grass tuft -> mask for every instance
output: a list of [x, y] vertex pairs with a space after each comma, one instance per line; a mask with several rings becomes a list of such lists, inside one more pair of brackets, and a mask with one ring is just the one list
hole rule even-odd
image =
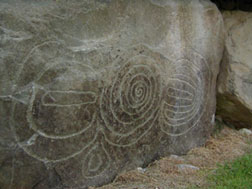
[[215, 174], [209, 176], [209, 178], [211, 185], [212, 186], [208, 188], [225, 189], [233, 189], [237, 188], [248, 189], [252, 189], [252, 152], [249, 153], [237, 159], [230, 163], [227, 163], [223, 165], [220, 165], [216, 171]]

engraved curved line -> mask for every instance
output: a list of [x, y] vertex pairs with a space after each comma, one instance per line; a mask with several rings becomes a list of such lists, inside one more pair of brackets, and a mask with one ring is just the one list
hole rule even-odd
[[[100, 144], [102, 147], [102, 149], [105, 153], [108, 159], [108, 165], [107, 163], [105, 167], [98, 175], [92, 176], [83, 175], [84, 177], [89, 178], [93, 178], [98, 176], [104, 172], [110, 165], [111, 163], [111, 159], [109, 154], [105, 148], [104, 147], [103, 143]], [[91, 148], [87, 154], [85, 159], [84, 162], [85, 162], [89, 154], [97, 148], [98, 145], [99, 147], [99, 144], [97, 144], [95, 145]], [[97, 165], [96, 169], [98, 170], [99, 168]], [[102, 165], [102, 162], [99, 164]], [[89, 168], [89, 165], [88, 166]]]
[[198, 117], [194, 123], [193, 125], [183, 132], [178, 134], [173, 134], [166, 131], [165, 130], [163, 127], [164, 126], [161, 126], [161, 130], [165, 133], [170, 136], [174, 136], [174, 137], [183, 135], [196, 126], [201, 118], [204, 112], [205, 111], [201, 111], [200, 115]]
[[[192, 88], [198, 87], [197, 86], [197, 84], [192, 80], [193, 79], [189, 77], [185, 74], [175, 74], [171, 75], [174, 76], [170, 78], [173, 78], [175, 76], [174, 80], [175, 79], [178, 79], [179, 77], [183, 77], [187, 78], [187, 83], [189, 81], [193, 83], [189, 86], [194, 86]], [[180, 80], [182, 80], [181, 78]], [[185, 81], [184, 79], [183, 81]]]
[[[171, 136], [175, 137], [183, 135], [193, 128], [197, 125], [202, 116], [205, 111], [206, 107], [203, 107], [203, 109], [197, 119], [194, 123], [193, 125], [183, 132], [178, 134], [174, 134], [167, 132], [164, 128], [164, 126], [161, 126], [161, 130], [168, 135]], [[206, 62], [204, 58], [199, 55], [198, 56], [198, 51], [196, 55], [199, 57], [199, 58], [203, 60], [203, 64], [207, 67], [208, 75], [210, 78], [210, 71], [209, 66]], [[207, 92], [206, 91], [206, 96], [207, 94], [206, 99], [207, 97], [206, 102], [208, 100], [209, 96]], [[209, 84], [208, 87], [208, 91], [210, 90], [210, 86]], [[192, 62], [195, 66], [196, 66], [194, 62]], [[208, 81], [208, 84], [211, 82], [209, 81]], [[205, 79], [204, 80], [205, 82]]]
[[[91, 167], [91, 163], [89, 161], [88, 164], [88, 169], [93, 172], [97, 171], [102, 164], [101, 156], [98, 156], [98, 163], [96, 167], [94, 168], [89, 168]], [[91, 159], [94, 159], [92, 158], [96, 155], [92, 154]]]
[[[173, 127], [181, 126], [181, 125], [185, 124], [185, 122], [191, 121], [198, 112], [199, 110], [200, 112], [200, 103], [203, 99], [202, 100], [203, 96], [201, 90], [196, 90], [199, 92], [197, 96], [199, 96], [200, 99], [197, 99], [195, 104], [194, 102], [193, 105], [191, 109], [192, 109], [192, 112], [188, 115], [184, 117], [177, 119], [178, 118], [173, 118], [168, 116], [164, 113], [165, 118], [172, 121], [175, 121], [186, 120], [182, 123], [176, 124], [172, 124], [170, 125], [170, 123], [169, 123], [165, 120], [164, 120], [168, 125], [172, 126]], [[202, 86], [202, 84], [201, 80], [199, 80], [200, 86]], [[191, 117], [190, 118], [190, 119], [187, 118]], [[187, 120], [184, 119], [189, 119]], [[174, 113], [176, 113], [175, 111]]]
[[[205, 111], [200, 111], [200, 115], [198, 116], [196, 117], [198, 117], [192, 126], [187, 129], [187, 130], [182, 133], [176, 134], [172, 134], [164, 130], [166, 129], [163, 128], [164, 126], [161, 127], [161, 130], [167, 134], [171, 136], [179, 136], [185, 134], [187, 132], [197, 124], [204, 112]], [[185, 123], [178, 125], [168, 125], [172, 127], [177, 127], [187, 124]], [[188, 120], [189, 121], [192, 119]]]
[[[118, 135], [124, 137], [131, 135], [133, 133], [139, 128], [143, 127], [146, 123], [147, 122], [153, 118], [153, 113], [154, 115], [158, 107], [156, 107], [153, 112], [151, 116], [150, 116], [146, 119], [145, 119], [143, 123], [138, 125], [136, 128], [130, 131], [126, 134], [122, 134], [116, 131], [111, 127], [108, 125], [110, 125], [107, 121], [103, 114], [104, 113], [101, 113], [102, 118], [104, 121], [107, 127], [113, 134]], [[125, 125], [133, 124], [132, 123], [132, 122], [127, 123], [123, 122], [116, 117], [118, 116], [115, 116], [115, 112], [114, 112], [112, 107], [112, 103], [109, 104], [112, 113], [115, 117], [117, 121]], [[150, 103], [150, 108], [147, 108], [149, 109], [145, 111], [144, 115], [140, 115], [142, 116], [138, 118], [138, 120], [143, 118], [145, 114], [150, 110], [153, 105], [154, 101], [152, 101], [151, 105]], [[101, 97], [101, 102], [105, 92], [104, 93], [104, 89], [103, 89]], [[162, 90], [160, 85], [160, 93], [157, 92], [157, 95], [160, 95]], [[118, 76], [117, 74], [116, 79], [113, 84], [113, 86], [114, 86], [117, 80]], [[112, 91], [111, 89], [110, 94], [110, 99], [113, 99], [111, 98], [113, 95], [112, 96]], [[102, 112], [102, 102], [101, 104], [100, 102], [100, 108]], [[138, 56], [141, 57], [147, 57], [145, 56]], [[127, 63], [125, 64], [126, 66], [127, 64]], [[124, 69], [124, 68], [125, 67], [121, 68]], [[128, 63], [129, 61], [130, 61], [129, 59]], [[132, 67], [131, 69], [133, 69]], [[153, 73], [152, 71], [151, 73]], [[120, 74], [120, 71], [119, 72]], [[160, 99], [159, 100], [160, 102]]]
[[[132, 105], [131, 103], [128, 105], [123, 103], [124, 101], [121, 103], [122, 107], [121, 105], [122, 110], [130, 115], [135, 115], [136, 113], [131, 113], [124, 109], [124, 106], [128, 107], [132, 109], [134, 108], [136, 109], [133, 109], [137, 111], [137, 114], [141, 113], [141, 116], [138, 117], [138, 119], [142, 119], [147, 112], [148, 114], [148, 112], [150, 108], [150, 107], [145, 110], [146, 106], [150, 106], [153, 104], [148, 104], [149, 100], [148, 96], [152, 95], [150, 91], [150, 88], [148, 88], [153, 86], [152, 85], [148, 87], [146, 89], [146, 94], [141, 98], [143, 99], [141, 103], [137, 103], [136, 101], [135, 105]], [[128, 98], [128, 96], [126, 96], [127, 101], [129, 101]]]
[[65, 139], [79, 135], [83, 133], [88, 129], [91, 127], [95, 120], [96, 115], [94, 112], [92, 119], [92, 120], [89, 125], [85, 128], [79, 131], [72, 134], [65, 135], [61, 136], [58, 136], [47, 134], [44, 132], [38, 129], [35, 125], [36, 125], [33, 120], [32, 115], [32, 111], [33, 107], [32, 105], [35, 99], [36, 91], [36, 87], [33, 86], [32, 88], [32, 92], [30, 104], [27, 109], [27, 122], [28, 122], [31, 129], [32, 129], [40, 135], [46, 138], [55, 139]]
[[4, 96], [0, 96], [0, 101], [2, 99], [4, 101], [15, 101], [26, 105], [27, 103], [24, 101], [14, 97], [15, 96], [10, 95], [6, 95]]
[[[112, 103], [110, 103], [110, 108], [112, 113], [114, 117], [119, 123], [126, 124], [126, 125], [128, 124], [132, 124], [133, 120], [132, 122], [124, 122], [119, 119], [113, 109], [114, 109]], [[142, 119], [145, 115], [151, 108], [153, 105], [154, 101], [151, 101], [151, 105], [150, 103], [149, 108], [137, 119]], [[110, 99], [113, 99], [113, 90], [111, 90], [110, 93]], [[118, 78], [118, 76], [117, 76], [114, 82], [113, 86], [114, 86]], [[120, 90], [119, 92], [121, 91], [121, 87], [123, 86], [120, 86]], [[151, 74], [154, 78], [156, 77], [152, 75], [154, 74]], [[123, 95], [119, 94], [121, 98], [121, 96]], [[149, 70], [151, 73], [152, 73], [151, 70]], [[123, 108], [121, 109], [125, 111]], [[148, 66], [147, 69], [149, 69]], [[121, 104], [120, 105], [121, 107]]]
[[[198, 91], [197, 88], [201, 86], [202, 86], [202, 83], [201, 78], [197, 78], [195, 79], [199, 81], [197, 82], [198, 84], [196, 89], [196, 87], [194, 88], [193, 89], [191, 84], [191, 87], [190, 84], [186, 81], [179, 79], [171, 78], [173, 79], [168, 79], [171, 80], [175, 80], [181, 83], [183, 83], [187, 85], [188, 86], [190, 86], [193, 90], [194, 94], [193, 94], [190, 92], [186, 91], [182, 89], [171, 87], [168, 88], [167, 91], [171, 88], [175, 90], [182, 91], [183, 93], [187, 93], [189, 95], [193, 97], [191, 98], [193, 98], [197, 95], [194, 93]], [[170, 96], [176, 98], [180, 98], [179, 96], [175, 96], [167, 94], [167, 96]], [[200, 76], [201, 75], [200, 77], [202, 76], [200, 72]], [[182, 96], [181, 99], [183, 99]], [[193, 99], [189, 99], [192, 100], [193, 100]]]
[[[181, 114], [185, 114], [192, 111], [193, 108], [191, 108], [185, 111], [181, 111], [177, 112], [179, 111], [174, 111], [168, 108], [164, 108], [166, 112], [167, 111], [172, 113]], [[162, 102], [167, 106], [169, 106], [166, 102]], [[192, 104], [191, 107], [193, 107]], [[164, 106], [163, 104], [162, 106]]]
[[[19, 70], [18, 70], [16, 78], [17, 78], [16, 83], [19, 78], [26, 62], [30, 57], [34, 51], [38, 48], [47, 44], [53, 43], [57, 44], [61, 44], [57, 41], [46, 41], [42, 43], [38, 45], [37, 45], [31, 49], [27, 55], [22, 62], [22, 63]], [[16, 87], [13, 89], [15, 90]], [[15, 86], [17, 85], [13, 85]]]
[[[182, 122], [185, 123], [184, 122], [189, 121], [196, 115], [199, 110], [198, 108], [200, 107], [199, 104], [200, 103], [194, 103], [192, 107], [192, 111], [190, 112], [191, 113], [181, 118], [174, 118], [170, 117], [164, 113], [164, 117], [169, 120], [174, 121], [176, 121], [184, 120], [186, 121]], [[174, 124], [171, 126], [178, 126], [182, 124], [182, 123], [179, 124]], [[163, 120], [169, 125], [171, 124], [167, 123], [170, 121]], [[188, 119], [189, 120], [187, 120], [184, 119]], [[173, 112], [176, 113], [178, 112]], [[189, 119], [187, 118], [191, 118]]]
[[183, 108], [187, 108], [193, 106], [191, 104], [189, 105], [176, 105], [170, 104], [166, 102], [165, 102], [167, 106], [169, 106], [173, 108], [178, 108], [182, 107]]
[[190, 101], [190, 102], [194, 99], [191, 98], [183, 97], [171, 95], [167, 94], [167, 96], [173, 98], [177, 100], [181, 100]]
[[[189, 66], [184, 64], [179, 67], [183, 69], [184, 68], [191, 70], [196, 73], [198, 72], [201, 73], [203, 68], [201, 67], [200, 69], [197, 64], [197, 63], [191, 61], [187, 61], [190, 63], [190, 68]], [[174, 75], [179, 75], [183, 77], [187, 77], [189, 81], [190, 80], [195, 86], [197, 86], [192, 79], [193, 78], [188, 77], [184, 74], [185, 75], [181, 74], [176, 74]]]
[[[189, 83], [188, 82], [181, 79], [175, 78], [171, 78], [168, 80], [173, 80], [178, 81], [187, 85], [188, 86], [190, 86], [193, 90], [194, 91], [199, 91], [196, 89], [197, 88], [193, 86]], [[174, 107], [189, 107], [192, 105], [174, 105], [167, 103], [165, 103], [169, 106]], [[180, 76], [187, 77], [186, 75], [178, 74], [174, 74], [174, 76]], [[203, 84], [202, 83], [201, 79], [197, 78], [195, 79], [197, 79], [199, 84]], [[188, 78], [188, 80], [190, 80], [195, 84], [193, 85], [197, 86], [191, 78]], [[202, 74], [200, 71], [200, 75], [202, 76]], [[168, 94], [168, 96], [172, 96], [170, 95]]]
[[[34, 82], [40, 81], [38, 80], [49, 70], [55, 66], [60, 65], [61, 65], [61, 62], [56, 62], [56, 63], [48, 65], [46, 65], [47, 67], [39, 73], [35, 76], [37, 76], [35, 80], [34, 78]], [[80, 62], [73, 60], [71, 62], [76, 64], [82, 67], [85, 67], [89, 69], [93, 72], [95, 73], [94, 69], [90, 66], [86, 64], [81, 64]], [[84, 60], [90, 62], [90, 60], [86, 59]], [[70, 65], [64, 65], [63, 66], [67, 67]], [[69, 64], [69, 62], [64, 62], [67, 63]]]
[[[198, 67], [200, 65], [196, 65], [199, 63], [195, 62], [198, 60], [192, 61], [188, 59], [179, 59], [176, 61], [183, 61], [183, 60], [189, 63], [190, 64], [182, 64], [179, 66], [177, 67], [180, 68], [186, 67], [190, 69], [191, 69], [191, 66], [194, 66], [198, 71], [202, 70]], [[190, 65], [190, 66], [187, 65], [191, 64]], [[204, 58], [203, 59], [204, 61]]]
[[178, 78], [169, 78], [169, 80], [176, 81], [178, 81], [185, 84], [189, 86], [195, 91], [197, 89], [188, 82]]
[[[137, 82], [132, 85], [130, 85], [131, 81], [135, 79], [137, 77], [142, 76], [146, 78], [146, 75], [142, 74], [144, 73], [139, 73], [130, 78], [130, 81], [127, 83], [126, 84], [127, 88], [126, 89], [125, 94], [128, 94], [128, 92], [132, 87], [134, 90], [135, 85], [137, 88], [137, 85], [143, 85], [141, 86], [146, 88], [145, 89], [148, 89], [148, 87], [146, 83], [142, 80], [138, 80]], [[132, 107], [138, 107], [145, 103], [148, 99], [147, 99], [143, 101], [139, 104], [139, 103]], [[120, 91], [122, 91], [122, 87], [125, 82], [126, 81], [123, 81], [120, 87]], [[143, 100], [146, 96], [148, 96], [148, 94], [148, 93], [147, 94], [147, 95], [143, 95], [142, 96]], [[152, 86], [150, 81], [148, 80], [150, 79], [147, 79], [149, 84], [151, 85], [150, 87]], [[120, 93], [120, 98], [123, 103], [122, 96]], [[142, 107], [139, 111], [141, 111], [142, 108], [143, 110], [146, 105]], [[129, 95], [133, 98], [132, 94]], [[128, 102], [128, 96], [126, 96]], [[146, 92], [147, 92], [149, 91], [147, 90]], [[127, 86], [132, 86], [130, 87]]]
[[194, 95], [194, 94], [190, 92], [185, 90], [172, 87], [168, 87], [167, 91], [169, 91], [169, 89], [173, 90], [174, 91], [178, 91], [182, 93], [184, 93], [191, 97], [192, 100]]
[[[73, 91], [69, 90], [71, 91], [48, 91], [43, 95], [41, 99], [42, 103], [42, 105], [47, 106], [63, 107], [70, 106], [79, 106], [89, 104], [95, 103], [97, 98], [96, 94], [93, 92], [87, 91], [89, 92]], [[71, 104], [67, 104], [49, 103], [45, 103], [45, 98], [48, 96], [52, 99], [57, 102], [57, 98], [56, 100], [54, 95], [53, 97], [53, 94], [58, 94], [56, 93], [66, 95], [72, 95], [72, 96], [76, 95], [80, 96], [80, 95], [84, 97], [86, 96], [90, 97], [91, 100], [90, 101], [75, 103]]]
[[[166, 115], [163, 116], [166, 118], [164, 121], [167, 125], [174, 127], [178, 127], [185, 124], [185, 123], [190, 121], [195, 118], [195, 117], [200, 110], [197, 108], [199, 108], [198, 103], [196, 107], [189, 115], [184, 116], [186, 117], [178, 118], [172, 118]], [[167, 119], [175, 122], [179, 121], [184, 120], [182, 123], [178, 123], [174, 124], [175, 123], [168, 123], [170, 122], [165, 120]]]
[[[11, 129], [15, 139], [19, 147], [20, 147], [30, 156], [38, 160], [46, 163], [49, 162], [57, 163], [58, 162], [67, 160], [80, 154], [96, 140], [96, 135], [94, 138], [88, 145], [81, 150], [75, 153], [74, 153], [70, 156], [56, 160], [49, 160], [46, 158], [41, 158], [35, 154], [30, 153], [26, 148], [22, 146], [16, 133], [16, 130], [13, 123], [10, 122], [14, 122], [13, 119], [16, 102], [14, 101], [11, 108], [11, 116], [10, 121], [9, 119]], [[15, 82], [17, 82], [20, 77], [20, 75], [26, 62], [30, 57], [35, 50], [40, 47], [47, 44], [51, 43], [60, 44], [58, 41], [46, 41], [34, 47], [31, 50], [22, 62], [22, 63], [17, 73], [17, 76]], [[16, 89], [17, 85], [12, 85], [14, 86], [13, 89], [14, 90]], [[40, 74], [43, 75], [43, 72]], [[51, 68], [53, 66], [52, 64]]]
[[[202, 99], [202, 92], [198, 90], [197, 91], [199, 92], [197, 96], [199, 95], [199, 96], [201, 100], [197, 100], [195, 104], [194, 102], [192, 107], [191, 108], [191, 110], [192, 110], [190, 114], [178, 119], [179, 118], [174, 118], [170, 117], [164, 113], [163, 113], [165, 118], [166, 118], [165, 120], [164, 120], [166, 124], [168, 124], [170, 126], [175, 127], [180, 126], [186, 123], [187, 122], [192, 120], [198, 112], [200, 107], [200, 103], [199, 103]], [[177, 124], [175, 124], [169, 123], [170, 120], [172, 121], [177, 121], [175, 122], [179, 121], [184, 120], [184, 122]], [[202, 84], [200, 80], [199, 81], [200, 85]], [[167, 121], [166, 120], [166, 119], [169, 120], [169, 121]], [[173, 112], [176, 113], [178, 112]], [[187, 119], [190, 118], [189, 120]], [[166, 108], [165, 110], [167, 110]]]
[[[186, 81], [176, 78], [169, 78], [169, 80], [173, 80], [178, 81], [187, 85], [188, 86], [189, 86], [194, 90], [192, 91], [197, 91], [197, 89], [189, 83]], [[168, 105], [167, 106], [178, 108], [181, 107], [188, 108], [186, 107], [190, 107], [193, 105], [189, 104], [191, 105], [173, 105], [166, 102], [164, 102]], [[177, 75], [181, 75], [179, 74], [174, 74]], [[172, 96], [170, 95], [168, 94], [168, 96]]]
[[[104, 132], [105, 131], [102, 131], [106, 141], [111, 145], [119, 147], [127, 147], [131, 146], [136, 143], [149, 132], [152, 128], [154, 123], [158, 117], [158, 113], [153, 119], [154, 119], [152, 123], [151, 122], [151, 126], [147, 127], [146, 131], [145, 129], [144, 132], [136, 139], [134, 139], [136, 140], [132, 142], [127, 144], [118, 144], [110, 141]], [[114, 134], [119, 135], [123, 137], [124, 137], [126, 136], [122, 135], [116, 133]], [[133, 132], [130, 132], [132, 133], [127, 135], [128, 136], [130, 136]], [[135, 130], [136, 130], [135, 128], [134, 132]]]
[[[136, 91], [138, 93], [134, 95], [136, 95], [139, 99], [137, 99], [137, 102], [139, 101], [140, 103], [136, 103], [135, 105], [131, 104], [132, 109], [133, 108], [137, 108], [141, 106], [145, 103], [146, 100], [144, 100], [148, 94], [147, 86], [146, 83], [142, 82], [138, 81], [140, 82], [133, 83], [131, 88], [134, 90], [134, 89], [138, 91]], [[134, 99], [133, 92], [136, 92], [134, 91], [131, 92], [133, 93], [130, 93], [130, 96], [133, 100]], [[126, 94], [128, 94], [128, 90], [130, 90], [129, 88], [126, 92]], [[145, 92], [145, 94], [147, 93], [147, 95], [144, 95], [143, 93]], [[129, 97], [127, 96], [126, 96], [127, 98]]]
[[[192, 110], [193, 108], [193, 104], [187, 105], [177, 105], [169, 104], [168, 102], [164, 101], [163, 103], [167, 106], [171, 108], [189, 108], [190, 106], [190, 109], [183, 112], [185, 113]], [[167, 110], [170, 108], [166, 108]], [[171, 109], [170, 111], [172, 111]], [[174, 110], [173, 112], [175, 112]]]
[[[149, 120], [153, 119], [153, 117], [157, 110], [155, 110], [153, 114], [144, 121], [144, 123], [140, 124], [132, 130], [128, 132], [125, 134], [120, 133], [114, 130], [113, 127], [109, 126], [110, 124], [106, 119], [104, 115], [103, 114], [102, 112], [101, 114], [101, 116], [104, 122], [105, 122], [106, 128], [107, 128], [115, 135], [121, 136], [122, 137], [126, 137], [131, 135], [138, 129], [142, 127], [147, 123], [145, 122], [151, 121]], [[100, 103], [100, 108], [102, 108], [102, 106]], [[103, 88], [103, 92], [104, 94], [104, 90]], [[100, 110], [102, 111], [102, 109]], [[106, 136], [105, 137], [106, 139]]]
[[9, 189], [12, 189], [13, 182], [14, 182], [15, 168], [16, 159], [17, 147], [16, 149], [15, 147], [14, 152], [12, 156], [11, 165], [12, 163], [11, 170], [11, 176], [10, 180]]
[[[120, 102], [123, 102], [122, 97], [121, 91], [124, 91], [122, 90], [122, 86], [125, 86], [123, 85], [126, 81], [123, 80], [121, 85], [120, 86], [120, 92], [119, 94], [120, 98]], [[134, 115], [134, 113], [131, 113], [125, 110], [122, 103], [120, 103], [120, 106], [122, 110], [123, 110], [130, 115]], [[133, 78], [130, 79], [131, 82], [135, 77], [140, 76], [142, 76], [147, 77], [142, 73], [140, 73], [135, 75], [134, 74]], [[140, 105], [139, 106], [145, 103], [148, 99], [147, 99], [144, 101], [139, 105], [139, 104], [136, 104], [135, 107], [139, 107], [137, 106]], [[145, 104], [139, 111], [141, 112], [148, 104], [147, 105]], [[127, 88], [125, 93], [128, 94], [129, 87]], [[126, 83], [126, 86], [129, 85], [130, 81], [127, 85]], [[153, 87], [151, 86], [153, 85], [149, 86], [149, 87]], [[127, 96], [126, 96], [127, 98], [129, 97]], [[151, 82], [150, 83], [151, 85]]]
[[[191, 101], [193, 102], [189, 105], [190, 104], [186, 105], [183, 105], [184, 106], [182, 107], [182, 105], [173, 105], [170, 104], [165, 101], [164, 100], [164, 104], [170, 108], [165, 108], [168, 109], [172, 109], [176, 108], [178, 110], [176, 111], [171, 110], [171, 111], [176, 112], [179, 110], [180, 110], [181, 106], [182, 108], [190, 108], [191, 109], [187, 109], [185, 112], [185, 113], [188, 112], [188, 111], [193, 109], [195, 104], [195, 101]], [[197, 97], [199, 95], [198, 93]]]
[[45, 163], [56, 163], [60, 162], [65, 161], [74, 157], [75, 157], [80, 154], [87, 148], [91, 145], [93, 144], [97, 137], [97, 132], [93, 140], [85, 146], [85, 147], [78, 151], [70, 155], [63, 158], [53, 160], [51, 159], [46, 158], [42, 158], [39, 156], [31, 152], [30, 150], [26, 149], [25, 145], [24, 145], [18, 141], [20, 140], [18, 139], [17, 139], [19, 147], [20, 147], [30, 156], [36, 159]]

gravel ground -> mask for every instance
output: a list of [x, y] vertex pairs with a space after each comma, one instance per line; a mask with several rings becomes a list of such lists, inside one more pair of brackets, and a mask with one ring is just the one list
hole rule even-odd
[[[205, 146], [193, 149], [185, 156], [180, 156], [172, 155], [168, 157], [164, 157], [152, 163], [147, 168], [141, 168], [123, 173], [117, 176], [112, 183], [96, 189], [156, 189], [179, 188], [177, 189], [187, 188], [191, 186], [196, 186], [204, 188], [208, 187], [206, 176], [214, 172], [217, 167], [217, 164], [221, 164], [225, 162], [230, 161], [242, 155], [252, 149], [251, 142], [252, 144], [252, 135], [248, 135], [233, 129], [224, 126], [222, 130], [217, 132], [206, 142]], [[95, 189], [95, 187], [90, 187], [90, 189]]]

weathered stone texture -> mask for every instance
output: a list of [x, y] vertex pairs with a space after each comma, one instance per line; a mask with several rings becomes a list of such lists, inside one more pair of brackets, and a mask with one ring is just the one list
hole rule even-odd
[[7, 188], [84, 188], [93, 185], [101, 185], [110, 181], [121, 171], [146, 165], [154, 159], [169, 154], [183, 154], [193, 147], [204, 144], [212, 129], [215, 110], [215, 96], [216, 80], [223, 48], [223, 29], [222, 18], [215, 5], [207, 1], [147, 0], [129, 1], [119, 0], [103, 1], [99, 0], [81, 1], [12, 1], [0, 2], [0, 114], [0, 187]]
[[218, 104], [217, 113], [227, 122], [238, 128], [247, 127], [252, 127], [252, 60], [252, 17], [252, 13], [240, 12], [224, 12], [223, 17], [224, 17], [225, 25], [227, 32], [227, 38], [225, 44], [225, 50], [221, 68], [220, 75], [218, 81]]

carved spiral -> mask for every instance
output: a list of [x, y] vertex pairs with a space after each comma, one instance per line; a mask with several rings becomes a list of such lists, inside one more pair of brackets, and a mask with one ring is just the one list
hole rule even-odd
[[[108, 139], [110, 134], [114, 136], [109, 139], [112, 143], [120, 145], [127, 145], [123, 142], [123, 138], [131, 136], [130, 143], [138, 140], [144, 132], [140, 134], [137, 130], [143, 127], [147, 130], [152, 125], [150, 124], [154, 120], [160, 99], [161, 90], [160, 77], [154, 61], [150, 58], [145, 56], [136, 56], [131, 59], [125, 64], [121, 68], [116, 76], [112, 85], [109, 89], [103, 91], [101, 102], [101, 114], [106, 127], [109, 131], [107, 137]], [[116, 137], [120, 137], [117, 141]]]

